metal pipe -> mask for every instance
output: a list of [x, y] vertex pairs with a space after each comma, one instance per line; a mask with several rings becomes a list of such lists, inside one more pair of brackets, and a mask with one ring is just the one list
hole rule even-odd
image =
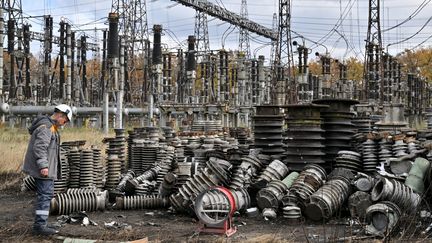
[[[123, 102], [124, 93], [125, 75], [124, 76], [125, 69], [124, 64], [125, 60], [125, 39], [121, 36], [120, 43], [120, 80], [119, 77], [118, 68], [114, 68], [114, 79], [119, 80], [118, 84], [119, 82], [117, 101], [116, 126], [117, 124], [116, 128], [123, 128], [123, 115], [122, 117]], [[114, 82], [117, 83], [117, 81]]]
[[66, 48], [67, 68], [66, 66], [67, 71], [66, 90], [66, 101], [69, 102], [71, 101], [72, 85], [72, 47], [71, 30], [71, 26], [68, 24], [66, 27]]

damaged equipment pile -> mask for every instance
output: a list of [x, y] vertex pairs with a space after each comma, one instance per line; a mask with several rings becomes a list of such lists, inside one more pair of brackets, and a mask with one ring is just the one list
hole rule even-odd
[[[365, 113], [358, 112], [364, 107], [349, 99], [314, 100], [313, 104], [293, 105], [283, 107], [271, 106], [257, 106], [254, 121], [254, 133], [247, 138], [247, 130], [243, 128], [231, 129], [229, 133], [216, 128], [210, 132], [199, 131], [197, 124], [190, 132], [182, 132], [180, 137], [171, 127], [150, 127], [136, 128], [126, 134], [124, 129], [116, 129], [115, 137], [106, 139], [105, 163], [102, 163], [101, 149], [93, 147], [87, 149], [83, 141], [63, 143], [61, 151], [61, 177], [55, 184], [55, 196], [52, 201], [52, 214], [68, 214], [73, 212], [104, 210], [110, 206], [120, 210], [170, 208], [179, 213], [197, 215], [196, 202], [199, 197], [200, 208], [225, 211], [229, 205], [226, 198], [219, 192], [210, 189], [222, 186], [232, 193], [238, 213], [254, 216], [256, 206], [267, 220], [282, 217], [287, 221], [299, 221], [303, 219], [324, 223], [334, 218], [350, 218], [355, 224], [364, 226], [364, 233], [384, 237], [402, 227], [401, 222], [415, 218], [416, 229], [425, 232], [432, 220], [427, 211], [430, 196], [432, 147], [428, 139], [430, 130], [416, 131], [408, 128], [403, 118], [403, 109], [399, 106], [384, 107], [384, 115], [379, 122], [372, 122]], [[25, 177], [23, 184], [24, 189], [34, 189], [33, 178]]]

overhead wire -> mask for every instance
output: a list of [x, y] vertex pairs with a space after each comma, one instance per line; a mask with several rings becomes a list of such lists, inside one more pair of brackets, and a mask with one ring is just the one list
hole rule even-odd
[[393, 26], [383, 30], [380, 32], [386, 32], [394, 29], [406, 23], [411, 20], [427, 6], [431, 1], [432, 0], [424, 0], [413, 13], [404, 20], [401, 22]]

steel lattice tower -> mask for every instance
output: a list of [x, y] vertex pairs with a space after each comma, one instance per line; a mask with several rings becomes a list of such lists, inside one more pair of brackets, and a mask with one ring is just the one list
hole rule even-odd
[[274, 84], [272, 86], [273, 89], [272, 94], [277, 94], [273, 97], [272, 104], [280, 104], [295, 103], [297, 99], [295, 80], [291, 75], [292, 71], [291, 69], [293, 61], [290, 26], [291, 22], [291, 0], [279, 0], [279, 15], [278, 38], [275, 59], [275, 72], [273, 79]]
[[[241, 27], [240, 29], [239, 36], [239, 52], [243, 53], [246, 58], [246, 59], [250, 59], [250, 48], [249, 31], [244, 28]], [[248, 0], [242, 0], [241, 5], [241, 9], [240, 14], [242, 18], [248, 18], [247, 1]]]
[[194, 33], [196, 38], [196, 51], [201, 55], [207, 54], [210, 50], [209, 42], [208, 27], [207, 14], [203, 12], [197, 11], [196, 10], [195, 21], [195, 29]]
[[125, 54], [127, 72], [125, 72], [125, 101], [139, 104], [145, 101], [149, 92], [149, 82], [150, 84], [149, 73], [149, 37], [146, 6], [146, 0], [112, 0], [112, 12], [117, 12], [119, 15], [119, 34], [125, 38], [126, 47]]
[[383, 83], [382, 74], [382, 43], [380, 23], [380, 0], [369, 0], [369, 6], [368, 29], [366, 43], [366, 60], [364, 72], [364, 80], [365, 78], [364, 89], [365, 93], [362, 98], [367, 101], [378, 102], [382, 103], [383, 92], [382, 87], [382, 81]]

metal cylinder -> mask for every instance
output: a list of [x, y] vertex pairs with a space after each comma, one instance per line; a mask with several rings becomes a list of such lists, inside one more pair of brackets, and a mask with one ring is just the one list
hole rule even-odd
[[357, 191], [349, 197], [348, 201], [348, 205], [351, 217], [354, 218], [360, 219], [361, 222], [365, 222], [364, 221], [366, 217], [366, 211], [368, 207], [372, 205], [371, 195], [369, 193], [361, 191]]
[[152, 64], [155, 65], [162, 64], [162, 56], [161, 43], [161, 39], [162, 25], [154, 25], [153, 28], [154, 35], [153, 38], [153, 47], [152, 60]]
[[150, 195], [136, 195], [132, 196], [118, 197], [116, 199], [116, 203], [115, 208], [120, 209], [126, 210], [133, 209], [148, 209], [165, 208], [169, 207], [169, 202], [168, 198]]

